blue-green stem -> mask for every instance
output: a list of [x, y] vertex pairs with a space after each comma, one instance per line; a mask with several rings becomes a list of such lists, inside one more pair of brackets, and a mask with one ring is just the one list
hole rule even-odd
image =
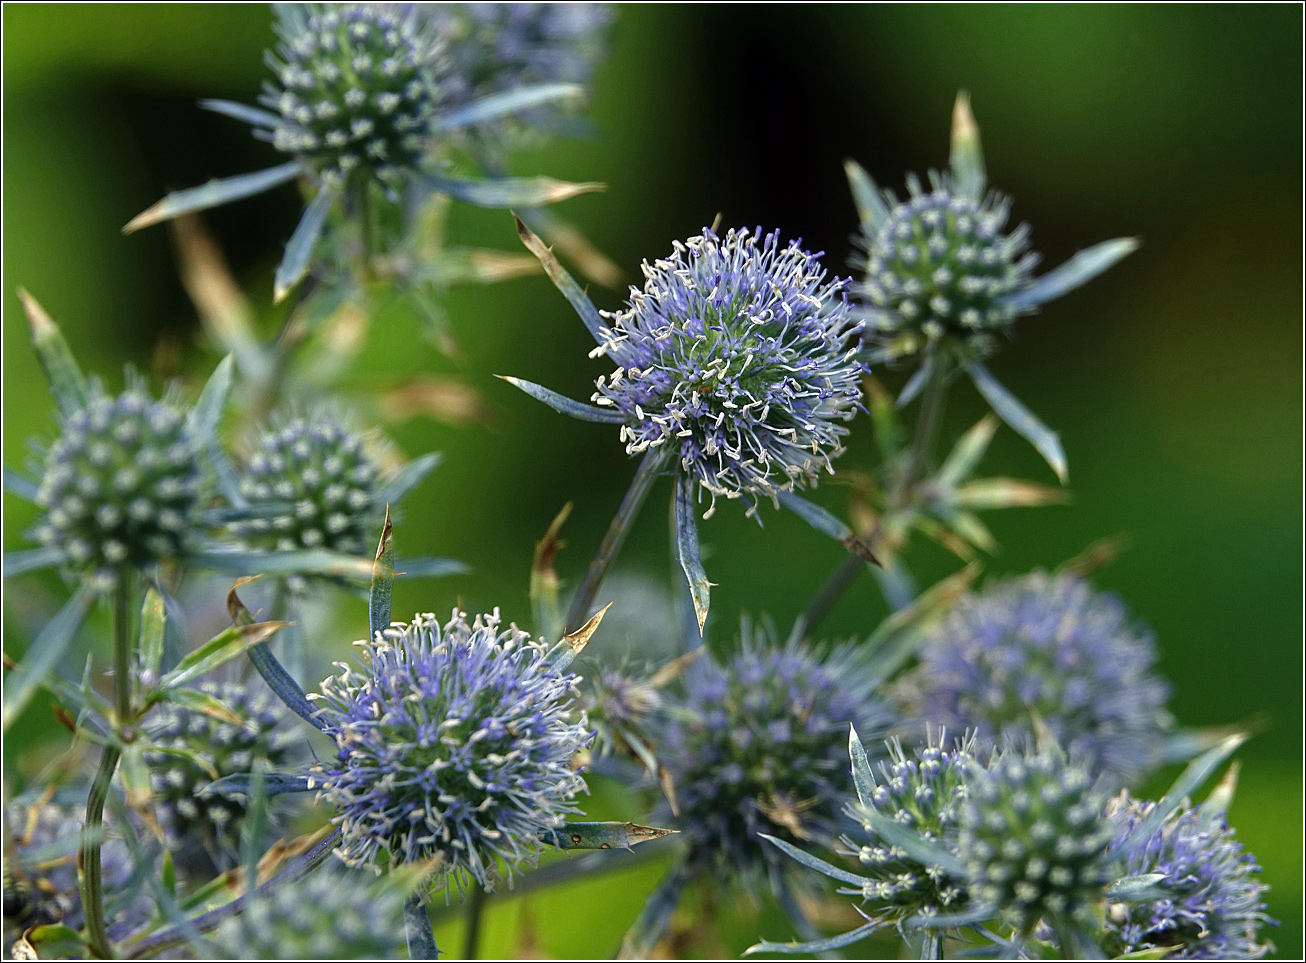
[[439, 953], [435, 940], [427, 906], [420, 892], [412, 895], [405, 901], [404, 908], [405, 931], [409, 956], [410, 959], [434, 960], [438, 958]]
[[667, 449], [660, 447], [651, 450], [645, 455], [629, 487], [569, 608], [564, 631], [569, 634], [576, 632], [589, 618], [590, 610], [605, 577], [617, 555], [657, 475], [661, 470], [667, 458]]
[[[103, 838], [103, 810], [121, 754], [117, 745], [107, 745], [88, 794], [86, 814], [80, 844], [81, 893], [88, 945], [99, 958], [112, 958], [114, 952], [106, 931], [103, 908], [101, 853]], [[118, 573], [112, 596], [116, 726], [120, 736], [131, 721], [132, 704], [131, 687], [131, 605], [132, 580], [130, 571], [124, 570]]]
[[[888, 494], [886, 514], [899, 515], [911, 508], [915, 488], [932, 455], [946, 400], [948, 383], [951, 376], [951, 358], [939, 351], [932, 355], [930, 374], [923, 390], [912, 447], [906, 465]], [[855, 554], [848, 554], [827, 579], [802, 616], [805, 633], [810, 633], [823, 621], [838, 600], [867, 565]], [[881, 517], [864, 539], [873, 553], [887, 564], [894, 553], [893, 547], [885, 544], [886, 519]]]
[[478, 885], [474, 887], [468, 902], [465, 937], [462, 959], [469, 960], [475, 960], [479, 958], [479, 943], [486, 900], [486, 893], [484, 888]]

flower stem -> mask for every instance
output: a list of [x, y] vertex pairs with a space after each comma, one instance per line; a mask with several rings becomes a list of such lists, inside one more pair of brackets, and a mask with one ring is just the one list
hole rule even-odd
[[[937, 433], [945, 405], [948, 385], [951, 375], [951, 360], [946, 354], [936, 353], [929, 357], [930, 372], [924, 388], [914, 436], [906, 467], [896, 480], [888, 494], [886, 516], [878, 518], [871, 532], [863, 537], [873, 553], [889, 565], [894, 546], [885, 544], [884, 533], [895, 528], [896, 517], [910, 511], [915, 488], [933, 455]], [[804, 632], [811, 633], [828, 613], [865, 567], [866, 563], [853, 554], [843, 559], [818, 591], [802, 617]]]
[[[88, 795], [86, 813], [80, 844], [81, 893], [88, 943], [95, 954], [102, 958], [111, 958], [114, 954], [105, 926], [103, 905], [101, 854], [103, 838], [103, 810], [121, 754], [118, 746], [106, 746]], [[116, 724], [120, 732], [129, 723], [132, 709], [130, 665], [131, 659], [131, 604], [132, 584], [130, 571], [119, 572], [113, 593], [113, 627]]]
[[426, 904], [422, 899], [421, 894], [417, 893], [409, 897], [404, 903], [404, 913], [405, 929], [409, 958], [415, 960], [419, 959], [430, 960], [438, 959], [439, 952], [435, 942], [432, 926]]
[[667, 456], [666, 448], [655, 448], [646, 453], [629, 487], [569, 608], [565, 626], [565, 633], [574, 633], [585, 623], [600, 587], [648, 493]]
[[464, 947], [462, 958], [466, 960], [478, 960], [478, 951], [484, 911], [486, 903], [486, 893], [483, 887], [477, 886], [473, 890], [468, 903], [466, 929]]

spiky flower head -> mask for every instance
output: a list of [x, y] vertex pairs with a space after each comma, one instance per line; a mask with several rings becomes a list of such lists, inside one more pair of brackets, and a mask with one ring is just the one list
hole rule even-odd
[[[173, 845], [199, 845], [220, 859], [238, 850], [248, 803], [245, 794], [211, 790], [215, 770], [219, 778], [250, 773], [255, 762], [262, 759], [272, 770], [283, 769], [295, 758], [294, 746], [299, 739], [290, 723], [289, 714], [269, 695], [250, 690], [248, 686], [232, 683], [204, 683], [199, 690], [219, 700], [244, 722], [239, 723], [171, 703], [161, 704], [147, 721], [147, 736], [156, 750], [145, 753], [159, 815]], [[161, 750], [183, 750], [186, 755]]]
[[259, 434], [254, 441], [239, 484], [241, 494], [254, 508], [285, 506], [285, 510], [232, 523], [231, 531], [253, 548], [285, 550], [321, 548], [352, 555], [367, 555], [373, 550], [384, 522], [386, 504], [382, 493], [389, 475], [382, 462], [389, 455], [382, 441], [352, 427], [345, 418], [324, 408], [305, 415], [281, 420]]
[[1007, 232], [1010, 201], [993, 191], [979, 200], [957, 193], [950, 175], [931, 172], [928, 192], [914, 175], [908, 177], [908, 197], [901, 201], [886, 191], [890, 215], [873, 233], [861, 236], [863, 279], [856, 288], [870, 309], [869, 338], [876, 343], [886, 345], [891, 356], [916, 354], [928, 344], [951, 338], [982, 354], [991, 350], [994, 334], [1005, 331], [1021, 312], [1006, 297], [1028, 284], [1039, 257], [1028, 250], [1029, 228], [1024, 225]]
[[626, 416], [620, 433], [631, 455], [665, 444], [678, 456], [682, 469], [713, 496], [746, 497], [756, 500], [812, 484], [842, 451], [846, 425], [860, 407], [860, 379], [865, 367], [855, 358], [861, 323], [850, 318], [843, 280], [829, 279], [816, 257], [793, 242], [782, 246], [779, 233], [732, 229], [722, 237], [707, 228], [702, 235], [675, 245], [671, 257], [644, 265], [644, 290], [632, 289], [628, 308], [612, 315], [598, 350], [619, 365], [610, 376], [599, 377], [594, 401]]
[[[39, 800], [31, 805], [11, 803], [5, 807], [4, 942], [6, 959], [10, 957], [13, 944], [29, 927], [59, 923], [78, 929], [84, 922], [77, 869], [81, 830], [84, 824], [84, 806]], [[134, 862], [113, 813], [106, 813], [101, 849], [101, 865], [107, 922], [112, 928], [132, 928], [148, 919], [151, 901], [134, 882]]]
[[[605, 53], [607, 31], [614, 17], [610, 5], [598, 3], [451, 3], [426, 6], [427, 14], [439, 22], [454, 68], [448, 81], [453, 102], [542, 83], [560, 82], [587, 85], [596, 66]], [[556, 126], [556, 109], [524, 113], [520, 119], [531, 127]]]
[[975, 731], [981, 743], [996, 744], [1033, 735], [1034, 718], [1042, 720], [1061, 745], [1119, 783], [1137, 780], [1159, 764], [1164, 734], [1171, 720], [1165, 709], [1169, 686], [1153, 672], [1157, 651], [1147, 630], [1131, 623], [1125, 607], [1114, 595], [1096, 593], [1078, 576], [1036, 573], [996, 584], [981, 593], [963, 598], [922, 648], [918, 712], [928, 723]]
[[339, 749], [334, 759], [312, 767], [323, 798], [338, 808], [343, 835], [340, 852], [352, 865], [371, 864], [382, 850], [392, 865], [439, 858], [436, 879], [451, 877], [461, 886], [469, 876], [485, 887], [493, 884], [502, 865], [510, 879], [517, 866], [538, 856], [540, 833], [560, 827], [566, 814], [578, 811], [572, 800], [586, 785], [572, 766], [574, 755], [589, 744], [592, 735], [583, 716], [578, 721], [570, 715], [577, 676], [556, 670], [546, 655], [547, 647], [514, 626], [502, 629], [498, 612], [473, 618], [458, 610], [443, 628], [433, 615], [417, 615], [411, 624], [398, 623], [363, 644], [367, 660], [361, 667], [338, 663], [341, 674], [323, 681], [319, 716]]
[[140, 381], [129, 374], [126, 390], [110, 397], [98, 383], [91, 384], [91, 398], [87, 406], [62, 417], [59, 436], [46, 453], [37, 499], [45, 511], [34, 533], [44, 545], [58, 551], [72, 570], [109, 577], [129, 568], [140, 569], [183, 557], [198, 526], [205, 480], [200, 441], [192, 434], [183, 410], [171, 400], [154, 401]]
[[339, 868], [329, 868], [251, 899], [244, 911], [229, 918], [214, 932], [213, 941], [227, 959], [257, 960], [336, 959], [400, 959], [403, 939], [403, 896], [385, 880], [359, 879], [357, 873]]
[[444, 57], [434, 33], [411, 5], [368, 3], [332, 4], [281, 4], [277, 31], [282, 41], [268, 59], [277, 81], [266, 85], [260, 101], [279, 116], [279, 122], [265, 133], [276, 147], [301, 161], [328, 185], [343, 186], [375, 180], [394, 190], [402, 184], [404, 172], [418, 165], [431, 135], [442, 96], [440, 78]]
[[1085, 925], [1092, 905], [1102, 900], [1111, 875], [1106, 855], [1113, 838], [1112, 826], [1104, 817], [1106, 796], [1096, 784], [1087, 767], [1066, 757], [1058, 748], [1048, 747], [1037, 749], [1008, 749], [987, 768], [973, 768], [959, 825], [958, 853], [967, 875], [967, 888], [973, 902], [991, 907], [1022, 935], [1028, 935], [1042, 919], [1055, 929], [1060, 924]]
[[[967, 798], [967, 780], [977, 764], [972, 737], [948, 741], [944, 729], [929, 736], [925, 744], [906, 752], [896, 737], [887, 743], [889, 758], [871, 772], [874, 785], [868, 807], [917, 832], [923, 838], [955, 850], [962, 808]], [[847, 813], [862, 824], [862, 835], [847, 834], [841, 838], [842, 850], [860, 862], [859, 874], [866, 879], [861, 894], [876, 916], [899, 923], [913, 916], [955, 912], [966, 902], [964, 880], [953, 878], [939, 868], [922, 863], [892, 844], [884, 843], [866, 817], [866, 805], [852, 801]]]
[[1244, 850], [1221, 812], [1184, 804], [1165, 819], [1155, 831], [1146, 837], [1131, 839], [1138, 824], [1155, 808], [1155, 803], [1138, 801], [1123, 793], [1107, 807], [1119, 841], [1129, 840], [1123, 855], [1125, 875], [1162, 874], [1166, 877], [1157, 886], [1166, 891], [1166, 897], [1142, 903], [1108, 903], [1106, 919], [1108, 931], [1119, 943], [1120, 953], [1131, 953], [1166, 948], [1166, 959], [1260, 959], [1272, 948], [1258, 941], [1259, 927], [1268, 921], [1262, 896], [1268, 888], [1256, 875], [1261, 869], [1252, 855]]
[[875, 684], [852, 646], [837, 646], [825, 652], [792, 641], [777, 647], [765, 631], [745, 625], [740, 650], [730, 659], [701, 658], [686, 671], [684, 698], [669, 702], [660, 755], [671, 774], [680, 808], [680, 827], [687, 837], [693, 857], [747, 884], [765, 864], [787, 865], [781, 853], [758, 837], [764, 833], [792, 843], [834, 842], [842, 806], [852, 788], [847, 749], [849, 724], [871, 734], [884, 730], [889, 715], [872, 693]]

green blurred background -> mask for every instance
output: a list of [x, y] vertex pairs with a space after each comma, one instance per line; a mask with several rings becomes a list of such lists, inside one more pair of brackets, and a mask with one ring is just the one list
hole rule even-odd
[[[1105, 237], [1140, 235], [1142, 250], [1088, 288], [1023, 321], [991, 368], [1062, 436], [1071, 461], [1072, 505], [988, 516], [1004, 550], [987, 567], [1003, 574], [1058, 564], [1101, 536], [1128, 533], [1130, 549], [1096, 577], [1156, 629], [1180, 722], [1217, 725], [1259, 716], [1265, 727], [1242, 752], [1242, 782], [1231, 820], [1264, 865], [1279, 956], [1301, 955], [1301, 482], [1301, 8], [1294, 6], [1081, 6], [675, 6], [621, 7], [611, 54], [597, 76], [591, 107], [597, 136], [520, 156], [517, 172], [608, 182], [608, 193], [570, 201], [564, 209], [629, 275], [722, 212], [725, 223], [774, 226], [828, 252], [828, 264], [843, 271], [856, 221], [840, 165], [854, 156], [885, 186], [946, 161], [949, 108], [958, 88], [970, 90], [994, 185], [1009, 193], [1049, 265]], [[213, 361], [195, 348], [200, 332], [164, 230], [123, 238], [118, 228], [168, 189], [271, 165], [271, 151], [238, 125], [194, 106], [203, 95], [253, 101], [262, 78], [270, 15], [261, 5], [4, 5], [4, 463], [22, 464], [29, 436], [49, 436], [52, 412], [13, 291], [25, 285], [64, 326], [84, 364], [116, 381], [124, 362], [148, 368], [159, 344], [187, 344], [194, 371]], [[446, 302], [465, 356], [455, 365], [428, 346], [402, 310], [381, 317], [363, 364], [382, 373], [448, 372], [477, 387], [492, 411], [488, 425], [452, 427], [417, 418], [394, 431], [407, 453], [441, 449], [447, 461], [408, 503], [400, 548], [459, 556], [475, 568], [466, 578], [401, 587], [396, 611], [502, 606], [506, 617], [527, 620], [526, 583], [533, 543], [565, 501], [575, 501], [560, 569], [576, 582], [634, 470], [610, 430], [561, 418], [489, 375], [513, 373], [583, 398], [603, 365], [586, 360], [586, 332], [545, 279], [533, 278], [453, 294]], [[702, 528], [714, 590], [714, 642], [727, 644], [741, 609], [790, 620], [840, 558], [840, 549], [791, 518], [767, 511], [763, 531], [730, 504]], [[534, 949], [552, 955], [606, 955], [658, 872], [650, 867], [491, 909], [485, 953]], [[299, 200], [289, 188], [213, 212], [206, 220], [256, 303], [268, 303], [272, 268], [296, 220]], [[624, 553], [625, 568], [665, 579], [669, 566], [663, 496], [655, 495]], [[49, 756], [50, 706], [38, 701], [4, 748], [6, 777], [20, 781]], [[17, 613], [46, 611], [61, 592], [56, 581], [6, 584], [6, 652], [22, 652]], [[860, 580], [826, 623], [836, 635], [866, 634], [884, 612], [870, 578]], [[458, 209], [453, 230], [461, 240], [518, 251], [508, 215]], [[1005, 430], [991, 448], [992, 472], [1053, 480], [1033, 451]], [[724, 912], [715, 952], [739, 951], [758, 934], [787, 937], [782, 924]], [[981, 402], [964, 388], [950, 402], [946, 431], [953, 436], [981, 416]], [[31, 509], [6, 495], [4, 548], [20, 547]], [[871, 466], [868, 424], [862, 420], [840, 468]], [[941, 577], [956, 561], [924, 549], [910, 559], [923, 578]], [[843, 512], [845, 492], [827, 485], [820, 500]], [[601, 307], [616, 307], [616, 294], [594, 291]]]

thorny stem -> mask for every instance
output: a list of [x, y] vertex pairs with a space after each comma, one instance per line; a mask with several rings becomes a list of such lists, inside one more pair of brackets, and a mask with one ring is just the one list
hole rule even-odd
[[[118, 746], [106, 746], [88, 795], [86, 814], [80, 845], [81, 892], [88, 943], [95, 954], [102, 958], [112, 958], [114, 953], [106, 931], [103, 908], [101, 855], [103, 838], [103, 815], [104, 807], [121, 754]], [[119, 573], [113, 592], [113, 628], [116, 723], [120, 732], [130, 723], [132, 708], [131, 677], [131, 606], [132, 584], [131, 573], [125, 569]]]
[[484, 887], [476, 886], [473, 890], [469, 899], [467, 910], [467, 920], [464, 947], [462, 957], [466, 960], [475, 960], [479, 958], [478, 951], [484, 911], [486, 903], [486, 893]]
[[565, 633], [574, 633], [584, 624], [602, 583], [667, 456], [666, 448], [655, 448], [646, 453], [629, 487], [569, 608], [565, 626]]
[[[937, 433], [946, 401], [951, 359], [943, 352], [931, 355], [931, 370], [924, 388], [914, 437], [906, 468], [896, 479], [887, 499], [887, 516], [896, 516], [910, 509], [914, 490], [933, 453]], [[843, 559], [818, 591], [802, 617], [805, 631], [810, 633], [825, 617], [867, 564], [851, 553]], [[865, 538], [872, 552], [887, 562], [893, 553], [883, 543], [885, 530], [890, 527], [885, 517], [877, 518], [874, 528]]]
[[406, 899], [404, 906], [405, 929], [409, 958], [415, 960], [419, 959], [430, 960], [438, 959], [439, 951], [435, 942], [431, 921], [427, 907], [419, 892]]

